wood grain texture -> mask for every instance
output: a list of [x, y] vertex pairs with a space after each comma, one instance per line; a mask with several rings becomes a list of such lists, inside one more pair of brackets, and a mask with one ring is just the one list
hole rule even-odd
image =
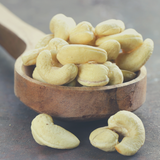
[[[36, 42], [45, 34], [35, 28], [34, 28], [22, 21], [11, 13], [1, 5], [0, 6], [1, 11], [6, 15], [5, 19], [2, 15], [0, 18], [1, 43], [4, 47], [13, 57], [17, 59], [15, 63], [14, 80], [14, 87], [15, 95], [25, 104], [29, 107], [36, 111], [40, 113], [46, 113], [51, 115], [55, 118], [70, 120], [92, 120], [101, 119], [109, 116], [115, 113], [120, 110], [126, 110], [133, 111], [140, 107], [144, 103], [146, 94], [146, 70], [143, 66], [138, 74], [137, 78], [129, 82], [118, 85], [99, 87], [76, 87], [58, 86], [54, 86], [47, 84], [39, 82], [31, 78], [31, 76], [34, 66], [27, 67], [23, 66], [20, 54], [24, 53], [30, 49], [34, 48]], [[15, 43], [8, 43], [8, 39], [9, 39]], [[11, 21], [7, 20], [11, 19]]]

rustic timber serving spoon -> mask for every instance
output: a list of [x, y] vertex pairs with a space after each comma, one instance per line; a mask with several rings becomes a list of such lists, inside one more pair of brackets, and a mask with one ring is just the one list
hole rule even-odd
[[39, 113], [46, 113], [51, 115], [56, 118], [67, 120], [95, 120], [104, 118], [108, 117], [113, 114], [120, 110], [126, 110], [133, 111], [137, 109], [144, 103], [146, 96], [146, 92], [147, 74], [145, 66], [142, 67], [138, 73], [137, 71], [137, 77], [133, 80], [117, 85], [106, 86], [100, 87], [78, 87], [56, 86], [40, 82], [35, 80], [31, 77], [34, 66], [27, 67], [22, 65], [21, 54], [22, 54], [31, 49], [33, 49], [38, 40], [45, 35], [45, 34], [31, 26], [22, 21], [17, 17], [10, 12], [10, 11], [0, 4], [0, 43], [8, 52], [12, 56], [16, 59], [14, 71], [14, 87], [15, 95], [27, 106], [31, 108]]

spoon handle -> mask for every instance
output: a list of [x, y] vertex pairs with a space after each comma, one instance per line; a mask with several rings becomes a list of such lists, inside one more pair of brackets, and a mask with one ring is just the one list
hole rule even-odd
[[44, 33], [37, 29], [31, 26], [24, 22], [12, 13], [6, 8], [1, 4], [0, 5], [0, 45], [2, 45], [11, 56], [16, 59], [24, 52], [27, 50], [32, 49], [33, 49], [35, 45], [40, 38], [44, 36]]

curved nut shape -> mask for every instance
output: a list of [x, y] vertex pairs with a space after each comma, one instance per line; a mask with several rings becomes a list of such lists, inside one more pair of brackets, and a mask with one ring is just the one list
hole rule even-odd
[[70, 44], [65, 46], [61, 49], [59, 51], [57, 55], [57, 58], [62, 65], [68, 64], [71, 63], [78, 64], [82, 64], [86, 63], [90, 61], [94, 61], [98, 63], [102, 63], [106, 62], [107, 58], [107, 54], [105, 50], [100, 48], [87, 45]]
[[120, 111], [115, 114], [108, 119], [108, 127], [113, 130], [125, 136], [120, 143], [115, 146], [116, 149], [120, 154], [128, 156], [134, 155], [141, 147], [144, 144], [145, 140], [145, 130], [142, 122], [140, 118], [133, 113], [129, 111]]
[[132, 80], [136, 77], [136, 73], [129, 71], [125, 70], [121, 70], [123, 74], [124, 80], [124, 82], [127, 82]]
[[102, 36], [106, 36], [119, 33], [123, 31], [125, 29], [125, 25], [124, 24], [121, 20], [111, 19], [109, 20], [107, 20], [100, 23], [95, 27], [95, 32], [96, 36], [100, 37]]
[[117, 65], [111, 62], [108, 61], [103, 64], [109, 69], [109, 74], [108, 75], [109, 79], [109, 83], [107, 84], [114, 85], [123, 83], [123, 79], [124, 80], [122, 72]]
[[53, 33], [56, 38], [61, 38], [67, 41], [69, 37], [70, 31], [77, 26], [76, 25], [76, 24], [74, 20], [70, 17], [66, 17], [66, 16], [62, 14], [58, 14], [56, 15], [51, 19], [49, 27], [50, 27], [50, 31]]
[[104, 49], [107, 53], [108, 58], [107, 59], [108, 61], [112, 61], [116, 59], [118, 57], [121, 47], [120, 43], [117, 41], [113, 39], [114, 40], [108, 40], [99, 45], [99, 49], [100, 48]]
[[63, 46], [68, 45], [69, 45], [68, 42], [67, 42], [60, 38], [54, 38], [50, 40], [48, 44], [49, 45], [47, 45], [44, 47], [39, 48], [31, 50], [30, 50], [22, 55], [22, 60], [24, 65], [26, 66], [35, 65], [36, 63], [37, 56], [38, 56], [41, 51], [45, 50], [49, 50], [51, 51], [52, 49], [52, 52], [58, 52]]
[[122, 49], [124, 53], [128, 53], [136, 49], [141, 45], [142, 45], [143, 41], [143, 39], [141, 35], [142, 34], [140, 34], [133, 29], [128, 29], [120, 33], [108, 36], [101, 37], [97, 39], [95, 43], [99, 46], [101, 44], [105, 41], [107, 40], [114, 39], [118, 41], [121, 45], [121, 49]]
[[118, 141], [119, 135], [113, 131], [111, 130], [107, 127], [102, 127], [98, 128], [91, 132], [90, 136], [89, 137], [90, 143], [95, 147], [107, 152], [115, 151], [115, 146], [119, 143]]
[[47, 48], [50, 50], [55, 50], [58, 54], [58, 52], [63, 46], [68, 45], [70, 44], [64, 40], [60, 38], [54, 38], [50, 40]]
[[140, 47], [136, 50], [128, 54], [123, 53], [119, 54], [119, 55], [116, 60], [116, 64], [118, 65], [120, 69], [127, 70], [134, 72], [138, 71], [146, 62], [148, 60], [152, 53], [153, 52], [154, 44], [152, 40], [148, 38], [149, 39], [146, 39]]
[[94, 44], [95, 39], [94, 30], [95, 30], [91, 24], [91, 23], [84, 21], [82, 22], [81, 22], [72, 30], [71, 30], [69, 38], [69, 42], [73, 44]]
[[32, 74], [33, 79], [38, 80], [38, 81], [46, 83], [41, 77], [38, 72], [37, 69], [37, 68], [36, 66]]
[[52, 64], [52, 56], [50, 51], [49, 50], [45, 50], [41, 52], [37, 58], [37, 63], [36, 61], [37, 69], [39, 74], [44, 80], [45, 81], [50, 84], [57, 85], [62, 85], [70, 82], [76, 78], [78, 71], [78, 67], [74, 64], [67, 64], [61, 67], [57, 67], [53, 65]]
[[74, 148], [78, 146], [80, 142], [78, 138], [73, 134], [70, 132], [66, 130], [60, 126], [54, 124], [53, 121], [52, 117], [46, 114], [39, 114], [39, 115], [35, 117], [32, 121], [31, 126], [31, 130], [33, 137], [38, 144], [46, 146], [53, 148], [62, 149], [70, 149]]
[[54, 35], [52, 34], [48, 34], [46, 35], [41, 39], [39, 40], [35, 47], [35, 49], [41, 48], [42, 47], [46, 47], [44, 46], [48, 45], [49, 41], [54, 38]]
[[109, 71], [107, 67], [102, 64], [93, 64], [85, 63], [87, 64], [82, 64], [78, 66], [79, 70], [77, 80], [81, 85], [88, 86], [103, 86], [107, 84], [108, 84], [109, 81], [108, 74]]

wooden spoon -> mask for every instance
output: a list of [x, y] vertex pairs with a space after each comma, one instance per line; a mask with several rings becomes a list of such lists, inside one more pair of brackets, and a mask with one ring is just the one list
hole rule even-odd
[[68, 120], [95, 120], [99, 119], [106, 118], [120, 110], [126, 110], [133, 111], [137, 109], [144, 103], [146, 96], [146, 85], [147, 77], [146, 68], [143, 66], [137, 74], [137, 77], [133, 80], [126, 82], [122, 84], [109, 86], [99, 87], [78, 87], [56, 86], [40, 82], [35, 80], [31, 77], [34, 66], [27, 67], [22, 65], [21, 54], [22, 54], [31, 49], [33, 49], [38, 40], [45, 35], [45, 34], [31, 26], [22, 21], [8, 10], [4, 6], [0, 5], [0, 43], [8, 52], [11, 55], [16, 59], [14, 71], [14, 87], [15, 95], [27, 106], [31, 108], [39, 113], [46, 113], [56, 118]]

